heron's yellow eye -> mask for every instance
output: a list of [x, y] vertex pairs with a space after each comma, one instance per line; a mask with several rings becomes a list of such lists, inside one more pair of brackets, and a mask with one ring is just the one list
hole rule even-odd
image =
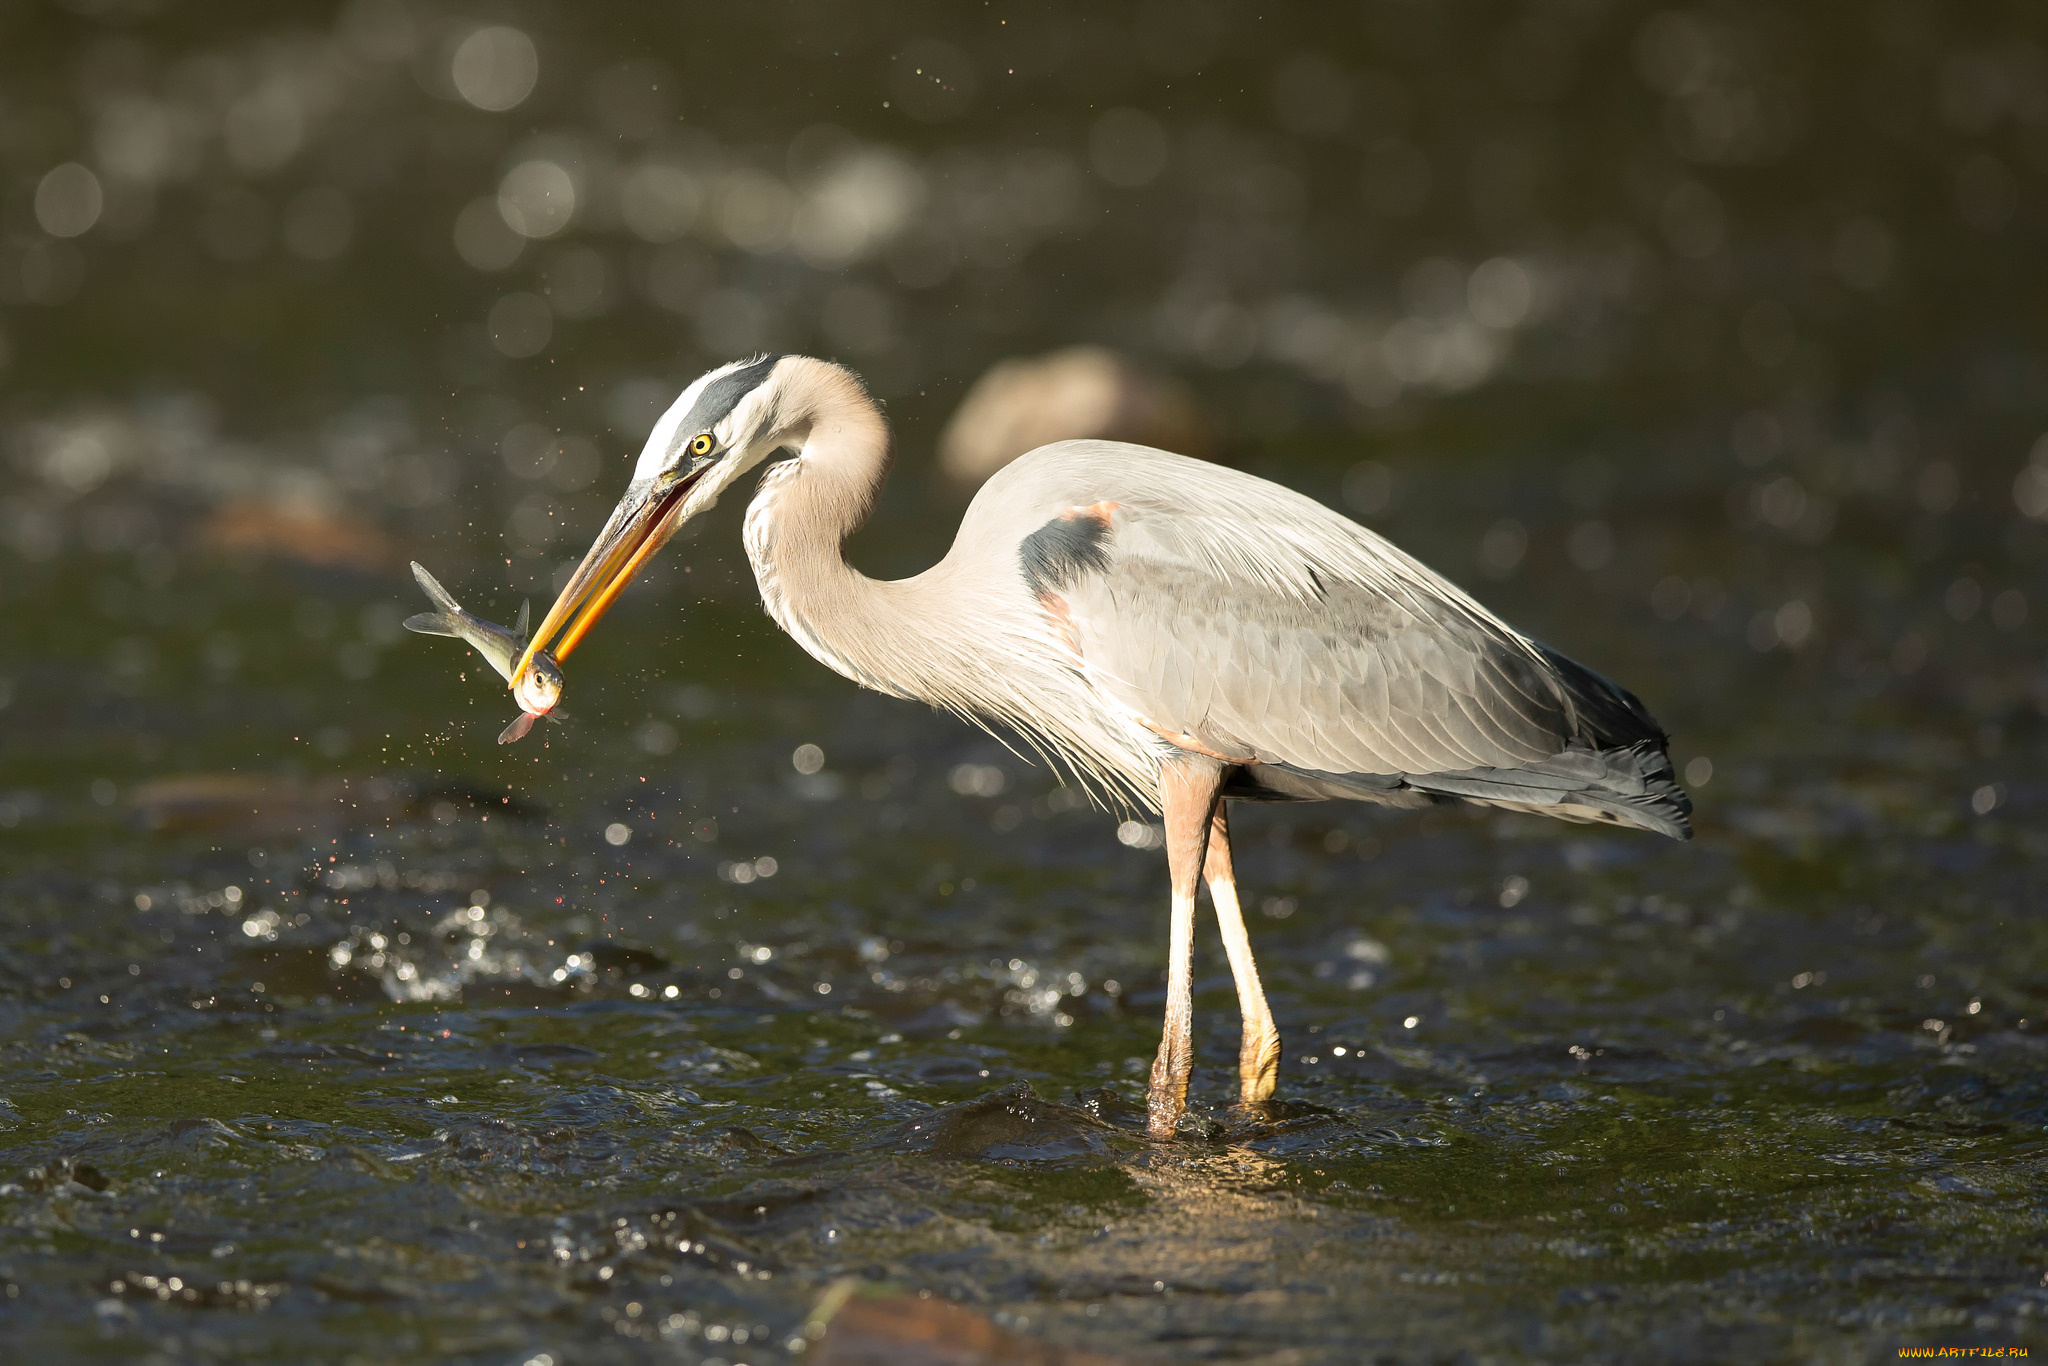
[[691, 454], [701, 457], [709, 455], [712, 451], [715, 443], [710, 433], [701, 433], [690, 441], [689, 450]]

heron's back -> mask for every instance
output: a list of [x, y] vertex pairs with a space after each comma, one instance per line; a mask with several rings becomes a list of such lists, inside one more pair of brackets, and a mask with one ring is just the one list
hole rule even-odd
[[1690, 805], [1672, 777], [1664, 733], [1637, 698], [1598, 675], [1515, 631], [1444, 579], [1373, 533], [1301, 494], [1242, 472], [1122, 443], [1075, 441], [1042, 448], [1015, 462], [986, 485], [965, 518], [954, 554], [1010, 555], [1020, 586], [1035, 596], [1078, 670], [1125, 726], [1134, 720], [1166, 743], [1214, 755], [1233, 764], [1232, 793], [1282, 799], [1342, 797], [1402, 804], [1466, 801], [1632, 825], [1686, 838]]

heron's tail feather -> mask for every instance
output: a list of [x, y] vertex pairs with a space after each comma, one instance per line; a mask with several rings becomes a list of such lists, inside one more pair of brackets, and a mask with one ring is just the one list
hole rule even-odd
[[1515, 767], [1474, 769], [1451, 772], [1378, 774], [1318, 772], [1280, 764], [1247, 766], [1242, 772], [1248, 789], [1236, 795], [1286, 799], [1348, 798], [1408, 807], [1457, 801], [1529, 812], [1571, 821], [1628, 825], [1682, 840], [1691, 838], [1690, 799], [1676, 781], [1661, 737], [1610, 748], [1572, 747], [1558, 754]]
[[1643, 740], [1625, 747], [1599, 750], [1575, 747], [1555, 756], [1513, 768], [1405, 776], [1407, 785], [1426, 793], [1575, 820], [1626, 824], [1681, 840], [1691, 839], [1691, 800], [1678, 784], [1661, 740]]

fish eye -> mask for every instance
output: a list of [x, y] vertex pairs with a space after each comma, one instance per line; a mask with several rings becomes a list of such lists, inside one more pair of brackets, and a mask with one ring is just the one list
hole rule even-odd
[[715, 443], [711, 433], [699, 433], [690, 443], [688, 448], [691, 454], [700, 457], [709, 455], [712, 451]]
[[559, 702], [564, 688], [564, 678], [558, 665], [549, 652], [542, 651], [536, 653], [527, 672], [523, 675], [515, 695], [523, 709], [536, 714], [546, 714]]

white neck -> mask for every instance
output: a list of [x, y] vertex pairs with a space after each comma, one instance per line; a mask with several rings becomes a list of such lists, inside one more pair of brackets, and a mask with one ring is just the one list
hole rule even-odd
[[789, 357], [777, 369], [790, 371], [778, 397], [778, 427], [767, 443], [799, 453], [766, 469], [745, 520], [745, 545], [767, 610], [776, 622], [818, 660], [865, 687], [943, 708], [979, 725], [1007, 727], [1102, 785], [1151, 801], [1157, 793], [1157, 767], [1146, 737], [1124, 736], [1124, 723], [1104, 716], [1074, 672], [1069, 651], [1051, 635], [1041, 607], [1025, 585], [1014, 542], [959, 538], [938, 565], [908, 579], [872, 580], [845, 562], [844, 542], [867, 521], [892, 460], [890, 433], [878, 407], [850, 373], [821, 361]]

